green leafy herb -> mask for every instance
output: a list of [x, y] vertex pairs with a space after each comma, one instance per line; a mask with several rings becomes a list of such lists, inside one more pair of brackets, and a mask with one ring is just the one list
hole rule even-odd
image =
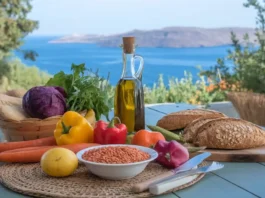
[[[98, 72], [94, 73], [92, 71], [85, 68], [85, 64], [76, 65], [72, 63], [71, 69], [73, 74], [66, 74], [62, 71], [58, 73], [46, 83], [47, 86], [59, 86], [64, 88], [67, 94], [67, 100], [68, 110], [80, 112], [86, 110], [93, 109], [96, 115], [96, 119], [99, 120], [101, 115], [107, 116], [106, 117], [109, 121], [108, 114], [113, 106], [113, 97], [114, 95], [113, 88], [110, 86], [108, 81], [109, 77], [106, 79], [99, 77]], [[87, 70], [87, 75], [84, 74]]]

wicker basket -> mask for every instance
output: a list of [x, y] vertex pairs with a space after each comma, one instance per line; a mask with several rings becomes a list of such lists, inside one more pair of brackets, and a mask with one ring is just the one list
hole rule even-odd
[[227, 94], [228, 101], [229, 100], [230, 100], [242, 119], [249, 121], [261, 126], [265, 126], [265, 95], [263, 94], [254, 93], [250, 92], [231, 92]]
[[[2, 132], [4, 136], [4, 140], [12, 142], [15, 141], [19, 141], [32, 140], [47, 137], [53, 136], [54, 131], [57, 123], [61, 118], [63, 116], [59, 115], [55, 116], [44, 119], [33, 118], [29, 118], [25, 120], [18, 121], [8, 120], [4, 120], [0, 119], [0, 133], [2, 130]], [[82, 115], [85, 116], [86, 112], [87, 111], [78, 112]]]
[[53, 132], [55, 128], [57, 123], [61, 117], [62, 116], [56, 116], [41, 120], [40, 119], [30, 118], [25, 120], [19, 121], [0, 120], [0, 127], [6, 141], [21, 141], [37, 139], [45, 137], [53, 136]]

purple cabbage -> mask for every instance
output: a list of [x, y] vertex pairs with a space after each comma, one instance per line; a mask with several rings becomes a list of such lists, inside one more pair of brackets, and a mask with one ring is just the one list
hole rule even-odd
[[23, 108], [26, 113], [30, 116], [34, 118], [44, 119], [50, 117], [59, 115], [63, 115], [67, 110], [66, 99], [66, 94], [65, 90], [61, 87], [47, 86], [38, 86], [32, 88], [26, 92], [26, 93], [23, 97]]

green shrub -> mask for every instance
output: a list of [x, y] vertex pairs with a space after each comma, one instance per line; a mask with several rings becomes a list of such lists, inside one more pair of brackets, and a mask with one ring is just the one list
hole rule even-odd
[[[162, 103], [171, 102], [180, 103], [203, 104], [207, 104], [214, 101], [219, 101], [224, 100], [224, 92], [219, 90], [218, 89], [210, 92], [208, 91], [205, 79], [201, 76], [199, 80], [195, 83], [193, 83], [193, 78], [190, 73], [184, 72], [184, 78], [181, 79], [173, 78], [168, 79], [168, 84], [166, 85], [164, 84], [163, 75], [160, 75], [157, 82], [153, 84], [153, 87], [144, 86], [145, 104], [156, 103]], [[40, 70], [36, 66], [29, 67], [23, 64], [18, 58], [7, 63], [6, 60], [0, 64], [0, 70], [3, 71], [0, 75], [0, 90], [4, 91], [12, 89], [19, 88], [29, 89], [34, 86], [45, 85], [52, 76], [45, 72]], [[115, 90], [114, 85], [109, 91], [109, 95], [113, 97]]]
[[153, 87], [151, 88], [144, 86], [145, 103], [161, 103], [172, 102], [181, 103], [202, 104], [207, 104], [213, 101], [219, 101], [225, 99], [217, 96], [221, 95], [215, 92], [211, 92], [207, 91], [207, 86], [204, 77], [200, 76], [200, 78], [194, 85], [192, 76], [190, 73], [184, 72], [184, 78], [180, 79], [174, 78], [170, 78], [168, 82], [168, 86], [164, 86], [163, 75], [160, 75], [157, 83], [154, 83]]
[[23, 64], [19, 59], [17, 59], [7, 62], [6, 61], [0, 62], [0, 70], [6, 72], [1, 73], [0, 78], [0, 90], [4, 91], [12, 89], [21, 88], [28, 89], [34, 86], [44, 85], [50, 79], [51, 75], [43, 71], [39, 70], [36, 66], [32, 66], [30, 67]]
[[[244, 4], [245, 7], [251, 7], [257, 10], [256, 25], [257, 23], [256, 34], [255, 33], [258, 46], [255, 45], [249, 41], [249, 36], [247, 33], [244, 37], [243, 41], [239, 41], [235, 34], [232, 31], [231, 35], [232, 45], [234, 49], [228, 51], [227, 57], [218, 60], [217, 64], [207, 71], [204, 71], [200, 74], [206, 75], [219, 85], [220, 75], [227, 85], [227, 89], [231, 91], [251, 91], [259, 93], [265, 93], [265, 8], [265, 0], [262, 3], [256, 0], [247, 0], [247, 3]], [[229, 71], [229, 67], [230, 66], [226, 65], [226, 60], [233, 63], [232, 72]]]

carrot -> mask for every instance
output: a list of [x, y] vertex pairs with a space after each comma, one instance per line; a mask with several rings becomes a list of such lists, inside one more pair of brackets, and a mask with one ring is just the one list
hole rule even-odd
[[79, 144], [74, 144], [59, 146], [60, 147], [66, 148], [74, 152], [75, 153], [76, 153], [83, 149], [94, 146], [98, 146], [101, 144], [93, 143], [81, 143]]
[[32, 147], [18, 150], [18, 149], [12, 151], [7, 151], [0, 153], [0, 161], [3, 162], [18, 162], [23, 163], [40, 162], [41, 158], [44, 153], [50, 149], [60, 147], [68, 149], [76, 153], [81, 150], [86, 148], [99, 145], [100, 144], [92, 143], [81, 143], [79, 144], [73, 144], [61, 146], [50, 146], [36, 147]]
[[53, 137], [42, 138], [34, 140], [23, 141], [15, 142], [8, 142], [0, 143], [0, 152], [11, 150], [22, 148], [30, 147], [43, 146], [52, 146], [56, 145], [56, 141], [54, 137], [52, 136]]
[[18, 149], [10, 150], [2, 152], [3, 153], [9, 153], [20, 152], [24, 151], [22, 152], [27, 151], [34, 150], [48, 148], [53, 148], [57, 146], [39, 146], [37, 147], [29, 147]]

